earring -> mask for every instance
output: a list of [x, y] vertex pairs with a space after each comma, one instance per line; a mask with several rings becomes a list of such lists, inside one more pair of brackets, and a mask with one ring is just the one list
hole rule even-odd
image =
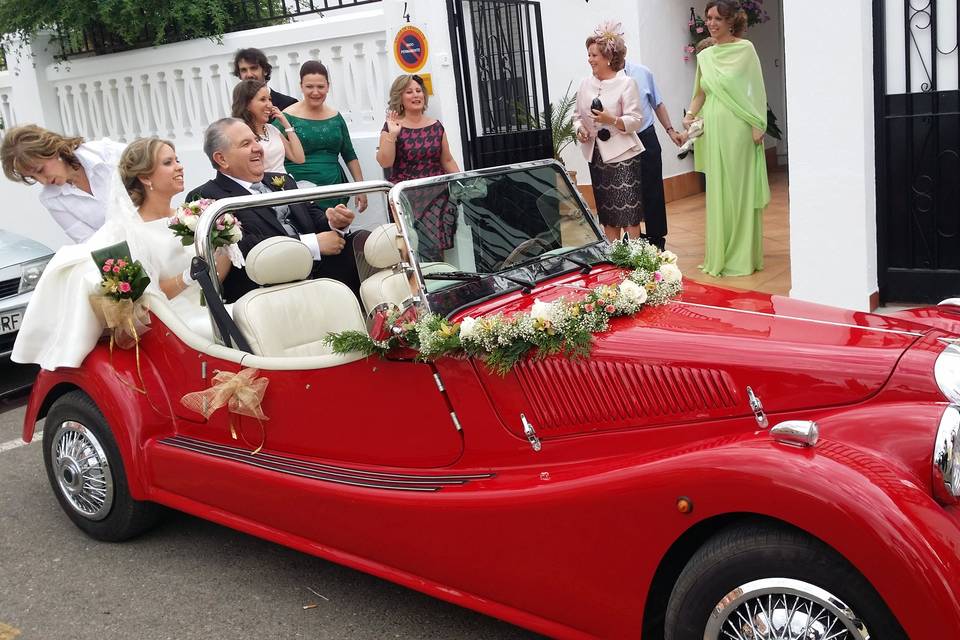
[[151, 192], [152, 191], [154, 190], [154, 186], [153, 188], [152, 183], [147, 183], [148, 188]]

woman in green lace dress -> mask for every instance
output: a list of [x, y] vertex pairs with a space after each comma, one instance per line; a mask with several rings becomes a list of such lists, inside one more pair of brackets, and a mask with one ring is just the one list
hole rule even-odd
[[695, 169], [706, 174], [706, 248], [702, 269], [706, 274], [714, 276], [742, 276], [763, 269], [762, 214], [770, 198], [763, 143], [766, 126], [766, 96], [759, 59], [751, 42], [740, 38], [746, 27], [746, 15], [734, 0], [710, 0], [706, 6], [706, 26], [717, 43], [698, 54], [694, 96], [684, 123], [688, 125], [698, 115], [703, 118], [703, 133], [695, 143]]
[[[364, 180], [362, 171], [351, 141], [347, 125], [340, 113], [325, 103], [329, 89], [329, 75], [325, 66], [318, 61], [306, 61], [300, 69], [301, 87], [303, 99], [284, 110], [291, 126], [295, 129], [304, 149], [305, 162], [301, 164], [286, 162], [284, 169], [298, 181], [307, 181], [318, 186], [344, 183], [346, 179], [339, 162], [341, 155], [355, 182]], [[317, 206], [324, 208], [347, 203], [347, 197], [317, 201]], [[365, 195], [356, 196], [357, 212], [366, 210], [367, 200]]]

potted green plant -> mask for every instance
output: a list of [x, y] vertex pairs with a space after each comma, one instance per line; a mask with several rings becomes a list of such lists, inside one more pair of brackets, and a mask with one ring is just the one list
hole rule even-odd
[[578, 143], [573, 117], [576, 109], [576, 93], [571, 94], [572, 81], [559, 102], [550, 104], [550, 108], [543, 114], [542, 126], [551, 130], [553, 145], [553, 154], [555, 159], [562, 163], [561, 153], [569, 145]]
[[[554, 159], [564, 164], [560, 154], [569, 145], [578, 143], [573, 118], [576, 106], [576, 93], [571, 94], [572, 83], [571, 81], [559, 102], [550, 103], [547, 109], [536, 117], [528, 112], [523, 105], [517, 104], [517, 116], [519, 121], [524, 122], [529, 128], [547, 129], [551, 131]], [[573, 182], [576, 183], [576, 171], [568, 171]]]

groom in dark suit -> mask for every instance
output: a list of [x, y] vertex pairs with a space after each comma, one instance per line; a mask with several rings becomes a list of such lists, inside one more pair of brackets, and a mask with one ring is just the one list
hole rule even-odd
[[[238, 245], [245, 256], [261, 240], [276, 236], [296, 237], [311, 249], [315, 262], [311, 276], [337, 279], [359, 292], [359, 279], [352, 249], [344, 237], [354, 218], [353, 212], [343, 205], [323, 211], [308, 202], [273, 207], [265, 206], [241, 209], [234, 212], [242, 226], [243, 238]], [[202, 198], [216, 199], [297, 188], [295, 179], [290, 175], [264, 172], [262, 148], [248, 125], [240, 119], [225, 118], [212, 123], [205, 132], [204, 150], [218, 174], [213, 179], [191, 191], [186, 198], [187, 203]], [[245, 270], [233, 268], [223, 282], [224, 299], [231, 303], [257, 286], [247, 277]]]

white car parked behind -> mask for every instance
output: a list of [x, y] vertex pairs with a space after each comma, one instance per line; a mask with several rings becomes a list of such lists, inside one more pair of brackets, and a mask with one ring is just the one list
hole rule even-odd
[[[5, 370], [14, 368], [9, 358], [25, 310], [31, 295], [45, 267], [55, 253], [45, 245], [9, 231], [0, 230], [0, 369]], [[3, 383], [0, 387], [0, 395], [12, 390]], [[6, 379], [10, 376], [0, 374], [0, 378]], [[23, 376], [12, 376], [18, 378]]]

